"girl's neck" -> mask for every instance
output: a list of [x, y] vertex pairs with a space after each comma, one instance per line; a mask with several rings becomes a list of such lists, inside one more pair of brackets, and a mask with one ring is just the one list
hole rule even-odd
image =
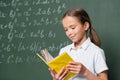
[[80, 41], [75, 43], [74, 45], [76, 49], [77, 50], [79, 46], [80, 46], [87, 40], [87, 36], [86, 36], [84, 37], [80, 40]]

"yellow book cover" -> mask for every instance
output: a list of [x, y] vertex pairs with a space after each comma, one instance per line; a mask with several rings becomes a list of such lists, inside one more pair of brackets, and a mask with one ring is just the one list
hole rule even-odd
[[[41, 53], [43, 55], [41, 55], [37, 53], [37, 54], [41, 60], [42, 59], [50, 68], [52, 68], [58, 73], [61, 69], [61, 68], [66, 66], [70, 61], [73, 61], [73, 59], [69, 56], [67, 52], [65, 52], [62, 54], [54, 58], [50, 55], [46, 49], [44, 50], [42, 50]], [[70, 80], [68, 79], [74, 76], [74, 73], [70, 73], [66, 78], [65, 80]], [[51, 59], [51, 60], [50, 61], [50, 59]]]

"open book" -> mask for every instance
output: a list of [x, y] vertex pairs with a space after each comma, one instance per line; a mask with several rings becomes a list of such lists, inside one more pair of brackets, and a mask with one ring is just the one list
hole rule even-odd
[[[57, 74], [61, 69], [61, 68], [66, 66], [70, 61], [73, 61], [73, 59], [69, 56], [67, 52], [64, 53], [54, 58], [53, 58], [49, 52], [48, 53], [47, 49], [43, 49], [45, 50], [41, 50], [41, 53], [37, 53], [37, 56], [51, 68], [53, 68], [56, 72]], [[75, 75], [73, 74], [75, 73], [69, 73], [69, 75], [67, 76], [65, 80], [69, 80], [69, 78], [70, 78]]]

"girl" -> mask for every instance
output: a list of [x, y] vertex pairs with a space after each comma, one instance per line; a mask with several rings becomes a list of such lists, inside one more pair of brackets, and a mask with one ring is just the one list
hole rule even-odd
[[[59, 71], [61, 72], [57, 73], [53, 70], [55, 69], [49, 69], [53, 78], [53, 80], [64, 80], [65, 78], [69, 73], [70, 72], [77, 74], [69, 80], [108, 80], [107, 73], [108, 68], [106, 64], [105, 59], [104, 51], [100, 48], [101, 46], [100, 40], [94, 29], [92, 28], [90, 19], [88, 15], [85, 10], [84, 10], [80, 8], [76, 8], [71, 10], [70, 10], [65, 13], [62, 20], [62, 23], [64, 27], [65, 32], [67, 36], [73, 43], [61, 49], [59, 54], [61, 54], [65, 52], [69, 52], [67, 53], [72, 57], [75, 62], [70, 62], [64, 69], [64, 67]], [[89, 31], [89, 35], [88, 33]]]

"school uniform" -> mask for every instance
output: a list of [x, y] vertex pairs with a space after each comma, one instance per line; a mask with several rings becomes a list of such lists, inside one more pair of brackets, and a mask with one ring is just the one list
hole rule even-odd
[[[88, 38], [83, 44], [79, 46], [77, 50], [75, 49], [74, 44], [74, 43], [71, 44], [66, 46], [61, 49], [59, 55], [65, 52], [66, 52], [72, 57], [75, 62], [79, 62], [83, 64], [86, 68], [94, 74], [96, 75], [103, 71], [108, 70], [108, 68], [106, 64], [105, 55], [103, 49], [100, 48], [91, 42], [90, 38], [88, 36]], [[68, 80], [87, 80], [86, 78], [81, 75], [76, 75], [70, 79]]]

